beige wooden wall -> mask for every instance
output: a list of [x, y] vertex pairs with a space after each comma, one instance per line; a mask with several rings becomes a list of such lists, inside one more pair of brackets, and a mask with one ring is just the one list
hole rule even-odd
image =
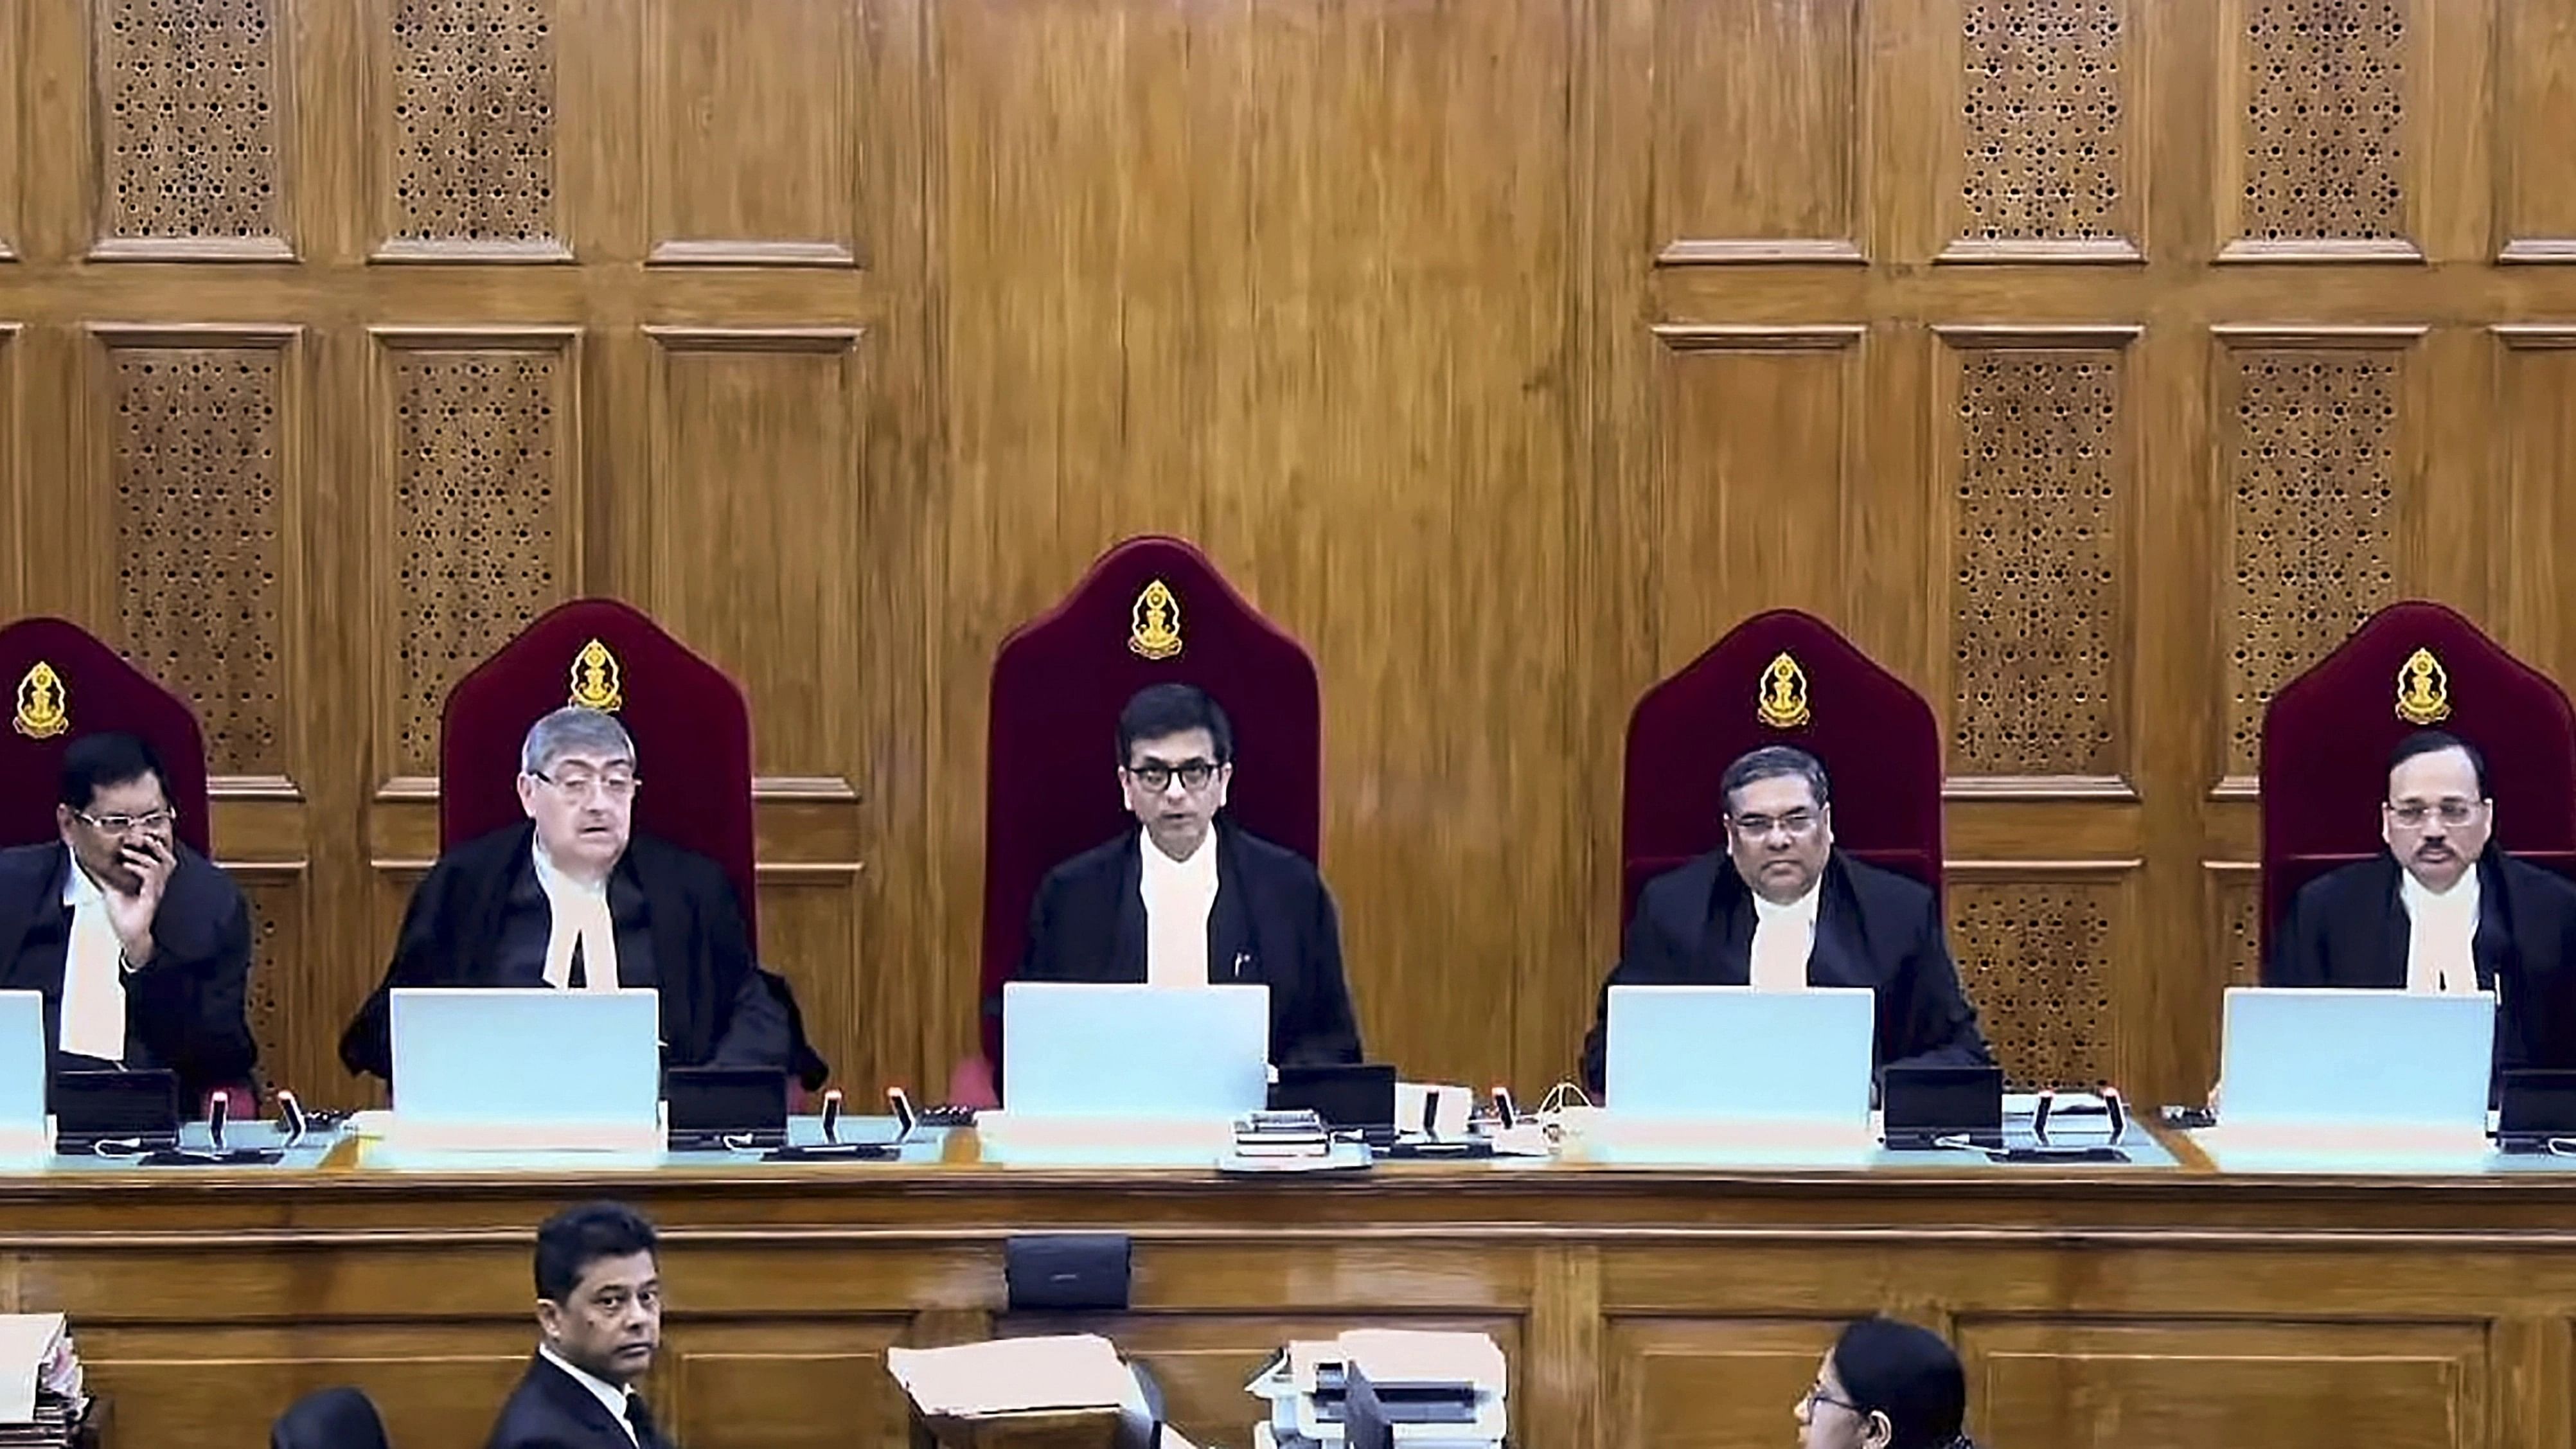
[[1617, 750], [1627, 704], [1748, 611], [1812, 607], [1927, 691], [1951, 729], [1953, 926], [1969, 983], [2021, 1076], [2122, 1079], [2150, 1098], [2196, 1091], [2213, 1072], [2216, 991], [2251, 970], [2254, 727], [2266, 692], [2388, 598], [2445, 598], [2564, 679], [2576, 666], [2567, 554], [2576, 507], [2576, 11], [2553, 0], [12, 0], [0, 9], [1, 612], [68, 611], [197, 701], [220, 775], [217, 837], [260, 909], [259, 1024], [281, 1078], [333, 1097], [335, 1029], [379, 968], [406, 888], [435, 845], [426, 781], [443, 687], [548, 601], [587, 591], [630, 596], [746, 682], [758, 713], [764, 937], [848, 1082], [937, 1084], [972, 1039], [985, 673], [995, 641], [1127, 533], [1188, 533], [1319, 658], [1327, 699], [1327, 851], [1371, 1047], [1421, 1073], [1542, 1085], [1565, 1066], [1614, 943]]

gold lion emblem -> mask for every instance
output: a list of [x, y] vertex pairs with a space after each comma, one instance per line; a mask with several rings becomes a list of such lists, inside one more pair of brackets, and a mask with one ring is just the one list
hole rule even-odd
[[1788, 652], [1783, 651], [1774, 658], [1763, 672], [1757, 696], [1757, 717], [1764, 725], [1781, 730], [1795, 729], [1808, 723], [1811, 717], [1808, 699], [1808, 684], [1801, 668]]
[[1131, 631], [1127, 644], [1133, 653], [1148, 660], [1160, 661], [1178, 655], [1183, 649], [1180, 608], [1176, 597], [1162, 580], [1156, 579], [1149, 582], [1137, 598], [1131, 611]]
[[47, 662], [40, 660], [34, 663], [18, 685], [13, 727], [20, 734], [32, 739], [45, 739], [61, 735], [70, 728], [67, 706], [67, 692], [59, 675]]
[[2406, 659], [2398, 674], [2395, 713], [2403, 721], [2420, 727], [2438, 724], [2450, 716], [2447, 673], [2430, 649], [2419, 647]]
[[622, 675], [618, 660], [600, 639], [593, 638], [579, 651], [572, 666], [569, 704], [612, 714], [622, 708]]

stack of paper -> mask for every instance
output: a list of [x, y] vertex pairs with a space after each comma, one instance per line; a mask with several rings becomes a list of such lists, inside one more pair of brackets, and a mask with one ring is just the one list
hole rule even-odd
[[1349, 1369], [1356, 1367], [1374, 1389], [1399, 1449], [1499, 1449], [1507, 1430], [1505, 1362], [1498, 1346], [1486, 1334], [1400, 1330], [1352, 1330], [1333, 1340], [1291, 1342], [1246, 1388], [1268, 1404], [1268, 1417], [1254, 1428], [1255, 1449], [1340, 1449], [1345, 1444], [1344, 1389]]
[[12, 1449], [16, 1446], [68, 1446], [89, 1408], [82, 1371], [63, 1313], [0, 1315], [0, 1449]]
[[934, 1444], [998, 1449], [1096, 1445], [1100, 1449], [1149, 1449], [1155, 1429], [1137, 1381], [1109, 1341], [1094, 1334], [1006, 1339], [937, 1349], [888, 1348], [887, 1369], [906, 1392], [917, 1420]]

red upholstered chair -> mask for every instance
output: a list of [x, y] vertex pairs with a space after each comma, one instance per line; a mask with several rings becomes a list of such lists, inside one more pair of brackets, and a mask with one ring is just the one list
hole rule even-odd
[[[1317, 670], [1305, 649], [1254, 610], [1196, 547], [1177, 539], [1148, 535], [1123, 542], [1102, 556], [1059, 606], [1010, 634], [997, 650], [990, 695], [982, 997], [993, 999], [1021, 959], [1031, 903], [1040, 880], [1055, 864], [1137, 826], [1122, 807], [1114, 776], [1116, 716], [1128, 698], [1147, 685], [1174, 680], [1197, 685], [1217, 700], [1235, 723], [1237, 764], [1227, 815], [1252, 832], [1314, 859], [1321, 837], [1321, 713]], [[990, 1062], [999, 1055], [1000, 1021], [987, 1017], [982, 1033], [986, 1059], [963, 1063], [951, 1087], [954, 1100], [982, 1103], [991, 1097]]]
[[[0, 628], [0, 680], [11, 690], [9, 727], [0, 734], [0, 846], [56, 839], [57, 779], [64, 750], [83, 736], [112, 730], [132, 734], [148, 743], [166, 770], [165, 793], [179, 814], [175, 833], [186, 845], [211, 859], [210, 808], [202, 731], [190, 706], [78, 625], [58, 618], [35, 616]], [[224, 1087], [237, 1115], [253, 1115], [261, 1098], [255, 1083]], [[253, 970], [277, 968], [254, 960]]]
[[0, 629], [0, 681], [12, 691], [10, 727], [0, 733], [0, 846], [54, 839], [57, 778], [63, 753], [80, 736], [107, 731], [122, 731], [143, 738], [164, 761], [168, 797], [179, 812], [177, 836], [194, 850], [209, 857], [209, 809], [203, 737], [191, 707], [77, 625], [54, 617], [22, 619]]
[[751, 729], [747, 703], [735, 682], [635, 609], [614, 599], [582, 599], [564, 603], [539, 618], [455, 685], [443, 709], [440, 754], [440, 828], [442, 848], [458, 844], [525, 818], [514, 789], [523, 737], [539, 717], [573, 702], [614, 713], [635, 740], [644, 786], [636, 796], [634, 828], [711, 858], [723, 868], [735, 887], [748, 933], [757, 947]]
[[2330, 655], [2278, 690], [2265, 713], [2259, 773], [2262, 808], [2262, 931], [2267, 955], [2271, 933], [2298, 888], [2326, 871], [2381, 852], [2380, 815], [2390, 750], [2416, 729], [2440, 728], [2466, 739], [2484, 754], [2498, 807], [2495, 841], [2529, 862], [2576, 876], [2576, 711], [2556, 682], [2510, 655], [2459, 613], [2436, 603], [2406, 600], [2378, 611]]
[[1815, 616], [1796, 610], [1773, 610], [1745, 620], [1683, 669], [1646, 692], [1631, 714], [1626, 748], [1622, 830], [1623, 922], [1646, 881], [1722, 844], [1720, 777], [1735, 758], [1761, 745], [1786, 744], [1809, 751], [1825, 765], [1832, 787], [1832, 816], [1837, 845], [1852, 855], [1941, 888], [1943, 741], [1940, 724], [1922, 697]]

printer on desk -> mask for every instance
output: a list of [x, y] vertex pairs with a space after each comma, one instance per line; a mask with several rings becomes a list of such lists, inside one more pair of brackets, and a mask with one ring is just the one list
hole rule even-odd
[[1254, 1428], [1254, 1444], [1279, 1449], [1499, 1449], [1507, 1437], [1506, 1368], [1500, 1349], [1482, 1334], [1399, 1330], [1353, 1330], [1333, 1340], [1291, 1342], [1247, 1388], [1270, 1406], [1268, 1417]]

